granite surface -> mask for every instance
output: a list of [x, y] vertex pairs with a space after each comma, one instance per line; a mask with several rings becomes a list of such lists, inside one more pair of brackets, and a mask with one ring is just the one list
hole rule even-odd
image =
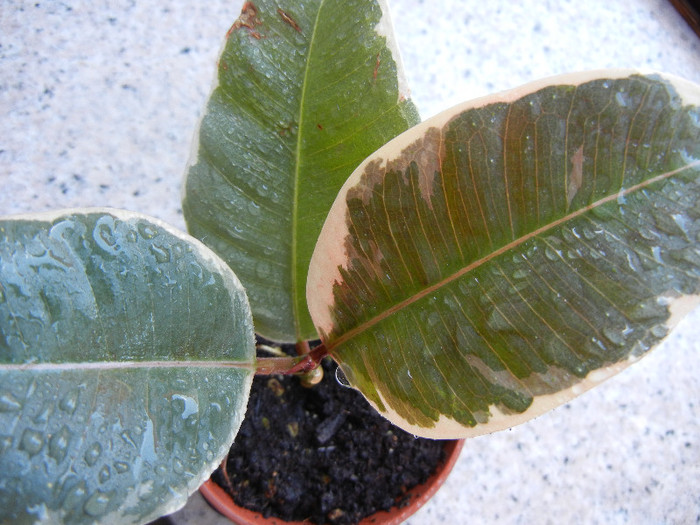
[[[184, 228], [179, 200], [181, 179], [196, 124], [209, 90], [222, 38], [240, 10], [241, 0], [147, 2], [134, 0], [39, 2], [4, 0], [0, 4], [0, 215], [78, 206], [115, 206], [147, 213]], [[437, 496], [407, 523], [414, 525], [469, 523], [530, 524], [566, 523], [613, 524], [698, 523], [700, 516], [700, 314], [697, 310], [657, 351], [601, 387], [540, 418], [511, 430], [469, 441], [451, 477]], [[574, 1], [392, 0], [393, 17], [412, 93], [424, 118], [458, 102], [549, 75], [583, 69], [628, 67], [664, 70], [700, 83], [700, 40], [665, 0], [604, 0]], [[176, 523], [220, 523], [196, 495], [186, 509], [172, 518]]]

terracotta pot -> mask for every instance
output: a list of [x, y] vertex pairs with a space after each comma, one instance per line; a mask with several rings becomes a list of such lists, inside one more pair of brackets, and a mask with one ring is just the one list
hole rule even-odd
[[[408, 504], [401, 507], [394, 507], [388, 511], [380, 511], [361, 520], [360, 525], [398, 525], [412, 515], [432, 497], [444, 482], [458, 458], [465, 440], [451, 440], [445, 442], [445, 461], [439, 465], [433, 475], [424, 483], [415, 487], [407, 493]], [[308, 525], [308, 522], [289, 522], [273, 517], [265, 518], [259, 513], [238, 506], [224, 490], [210, 479], [200, 487], [200, 492], [207, 501], [220, 513], [239, 525]]]

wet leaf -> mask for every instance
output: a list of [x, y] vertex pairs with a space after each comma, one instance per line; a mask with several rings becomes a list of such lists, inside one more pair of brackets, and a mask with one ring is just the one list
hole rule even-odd
[[230, 264], [247, 289], [255, 319], [256, 330], [272, 340], [293, 342], [316, 337], [306, 304], [305, 283], [311, 254], [326, 214], [344, 181], [366, 156], [419, 120], [407, 93], [384, 0], [312, 0], [288, 8], [284, 2], [263, 0], [245, 3], [241, 17], [232, 26], [219, 62], [218, 83], [212, 94], [201, 125], [196, 155], [187, 176], [183, 209], [190, 233], [201, 239]]
[[700, 267], [700, 131], [699, 88], [679, 79], [622, 72], [595, 72], [558, 78], [462, 105], [423, 123], [370, 156], [349, 179], [329, 215], [311, 263], [308, 289], [311, 313], [329, 351], [339, 361], [347, 379], [392, 421], [417, 434], [438, 437], [475, 435], [511, 426], [555, 407], [620, 370], [654, 347], [685, 312], [698, 303]]
[[4, 522], [91, 523], [141, 523], [177, 509], [210, 474], [228, 450], [245, 411], [254, 363], [252, 320], [243, 288], [226, 264], [200, 242], [153, 219], [120, 210], [92, 209], [2, 218], [0, 222], [0, 501]]

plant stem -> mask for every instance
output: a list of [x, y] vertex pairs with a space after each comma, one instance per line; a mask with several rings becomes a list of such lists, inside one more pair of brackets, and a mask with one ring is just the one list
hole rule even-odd
[[328, 355], [325, 346], [321, 344], [308, 352], [297, 357], [285, 357], [257, 358], [255, 375], [285, 375], [302, 374], [307, 373], [319, 367], [322, 359]]
[[[303, 387], [310, 388], [322, 381], [323, 377], [323, 368], [317, 365], [317, 366], [310, 370], [297, 374]], [[311, 350], [308, 341], [304, 340], [296, 343], [296, 351], [299, 356], [304, 356], [309, 354]]]
[[302, 356], [307, 354], [310, 352], [310, 348], [309, 343], [307, 340], [303, 340], [296, 343], [295, 347], [297, 355]]

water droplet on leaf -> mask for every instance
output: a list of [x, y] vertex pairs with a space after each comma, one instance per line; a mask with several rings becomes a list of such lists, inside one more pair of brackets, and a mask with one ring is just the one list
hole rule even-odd
[[7, 435], [3, 436], [0, 436], [0, 454], [2, 454], [6, 451], [10, 449], [12, 446], [13, 440], [12, 436], [8, 436]]
[[87, 449], [84, 455], [84, 458], [88, 466], [92, 466], [96, 463], [100, 456], [102, 452], [102, 447], [99, 443], [95, 442]]
[[168, 263], [171, 259], [171, 254], [168, 248], [164, 247], [154, 244], [150, 245], [150, 250], [153, 254], [155, 258], [157, 263]]
[[0, 412], [14, 412], [19, 411], [22, 407], [21, 403], [10, 393], [5, 393], [0, 396]]
[[107, 494], [100, 491], [97, 491], [89, 497], [84, 506], [85, 513], [93, 517], [98, 517], [104, 514], [110, 501], [110, 495]]
[[260, 205], [253, 201], [250, 201], [247, 207], [248, 211], [252, 216], [257, 217], [261, 215], [261, 210]]
[[67, 510], [71, 510], [75, 508], [80, 504], [87, 494], [85, 481], [80, 481], [77, 483], [68, 490], [63, 502], [62, 507]]
[[181, 475], [184, 471], [184, 467], [182, 461], [176, 458], [173, 461], [173, 470], [176, 474]]
[[121, 437], [126, 443], [130, 445], [136, 449], [138, 447], [137, 446], [129, 431], [125, 431], [121, 433]]
[[51, 436], [49, 443], [49, 456], [53, 458], [59, 464], [66, 456], [70, 440], [71, 434], [69, 430], [65, 425], [57, 432]]
[[521, 268], [522, 269], [517, 269], [513, 274], [513, 278], [516, 280], [520, 280], [526, 278], [529, 274], [530, 273], [527, 269]]
[[108, 466], [104, 466], [100, 471], [98, 475], [98, 479], [100, 483], [103, 483], [108, 482], [111, 476], [110, 470]]
[[117, 243], [117, 237], [114, 232], [114, 218], [110, 216], [104, 216], [99, 219], [96, 224], [93, 233], [93, 238], [97, 245], [108, 253], [113, 253], [118, 251], [122, 248]]
[[182, 419], [186, 419], [190, 416], [199, 412], [199, 406], [196, 400], [189, 396], [179, 394], [175, 394], [170, 398], [174, 401], [178, 400], [175, 406], [179, 405], [178, 410], [182, 410], [181, 417]]
[[603, 335], [612, 343], [618, 346], [623, 346], [625, 342], [624, 334], [623, 331], [613, 327], [604, 327], [602, 330]]
[[138, 225], [138, 230], [141, 236], [145, 239], [152, 239], [157, 233], [156, 229], [155, 231], [151, 226], [142, 223]]
[[114, 462], [114, 467], [117, 473], [122, 474], [128, 472], [129, 468], [129, 464], [124, 462]]
[[430, 312], [427, 318], [427, 323], [430, 327], [434, 327], [436, 325], [440, 322], [440, 316], [437, 311], [434, 311]]
[[33, 420], [34, 422], [39, 424], [43, 424], [47, 423], [53, 410], [54, 406], [47, 403], [42, 406], [42, 409], [38, 413]]
[[545, 256], [551, 261], [556, 261], [560, 259], [560, 255], [559, 252], [553, 249], [549, 246], [545, 246]]
[[337, 382], [342, 386], [351, 387], [351, 383], [354, 378], [354, 373], [349, 365], [345, 363], [341, 363], [336, 369], [335, 373]]
[[44, 445], [44, 435], [38, 431], [30, 429], [25, 429], [25, 430], [20, 441], [19, 449], [25, 451], [31, 456], [38, 454], [42, 449]]
[[73, 414], [77, 407], [80, 393], [80, 389], [76, 388], [67, 393], [61, 400], [59, 404], [59, 408], [63, 411], [69, 414]]

